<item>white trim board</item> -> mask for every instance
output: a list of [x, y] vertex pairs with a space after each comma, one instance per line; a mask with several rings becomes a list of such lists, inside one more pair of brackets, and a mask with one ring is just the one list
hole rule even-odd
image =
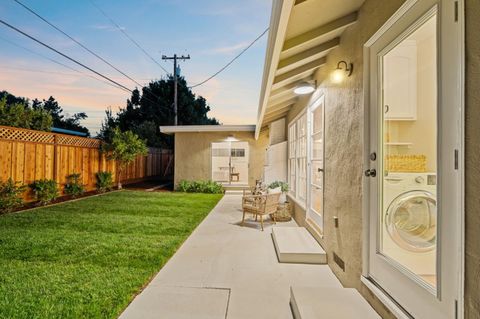
[[185, 132], [254, 132], [256, 127], [255, 125], [186, 125], [182, 126], [160, 126], [160, 133], [171, 134]]

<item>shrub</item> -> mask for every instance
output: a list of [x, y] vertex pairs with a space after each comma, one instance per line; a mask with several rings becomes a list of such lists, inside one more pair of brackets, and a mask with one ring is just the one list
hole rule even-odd
[[7, 213], [20, 206], [23, 204], [23, 199], [21, 196], [25, 190], [26, 186], [14, 181], [10, 178], [6, 182], [0, 181], [0, 213]]
[[177, 191], [182, 192], [186, 192], [190, 189], [191, 185], [191, 182], [185, 180], [181, 180], [178, 184], [177, 187]]
[[288, 192], [289, 188], [288, 184], [284, 182], [280, 181], [273, 181], [268, 187], [269, 189], [273, 189], [276, 188], [281, 187], [281, 191], [285, 193], [286, 192]]
[[111, 172], [105, 171], [101, 171], [96, 174], [97, 183], [96, 184], [97, 190], [101, 193], [103, 193], [112, 189], [113, 187], [113, 176]]
[[219, 194], [223, 193], [223, 189], [222, 185], [216, 182], [210, 180], [206, 181], [191, 181], [183, 180], [178, 183], [177, 187], [177, 191], [181, 192], [198, 193], [202, 193]]
[[67, 177], [67, 182], [65, 186], [65, 193], [72, 196], [74, 198], [79, 196], [85, 192], [85, 187], [81, 182], [81, 175], [77, 173], [75, 173], [68, 176]]
[[34, 193], [37, 200], [41, 205], [45, 205], [49, 203], [58, 197], [58, 187], [56, 181], [47, 179], [38, 180], [33, 182], [30, 186]]

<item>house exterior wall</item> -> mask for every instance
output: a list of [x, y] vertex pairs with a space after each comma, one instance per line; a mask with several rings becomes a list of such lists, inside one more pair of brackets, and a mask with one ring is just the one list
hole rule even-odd
[[[363, 148], [364, 144], [363, 133], [364, 118], [363, 91], [363, 45], [405, 1], [403, 0], [380, 1], [376, 0], [367, 0], [359, 11], [358, 22], [342, 34], [340, 46], [328, 55], [327, 64], [317, 72], [316, 77], [319, 84], [319, 93], [325, 95], [325, 185], [324, 238], [319, 240], [327, 252], [329, 265], [344, 286], [357, 288], [379, 313], [384, 318], [394, 318], [385, 307], [360, 281], [362, 269], [362, 198]], [[465, 202], [466, 226], [465, 312], [465, 319], [480, 318], [480, 291], [478, 284], [480, 277], [480, 199], [480, 116], [480, 39], [478, 35], [480, 4], [477, 0], [466, 0], [466, 122], [465, 131], [466, 169]], [[340, 85], [330, 83], [327, 71], [335, 69], [339, 60], [351, 61], [354, 65], [354, 74]], [[287, 125], [293, 118], [307, 107], [309, 103], [319, 97], [315, 96], [301, 98], [288, 114]], [[301, 206], [294, 204], [294, 219], [301, 225], [305, 225], [305, 211]], [[341, 270], [333, 260], [333, 251], [345, 261], [345, 271]], [[333, 216], [339, 217], [339, 227], [335, 228], [333, 222]]]
[[[363, 45], [386, 21], [403, 4], [405, 0], [391, 0], [387, 1], [367, 0], [359, 11], [357, 23], [348, 28], [342, 35], [339, 47], [330, 52], [327, 58], [327, 64], [320, 69], [316, 75], [319, 89], [313, 97], [302, 97], [288, 114], [287, 122], [289, 122], [321, 94], [325, 94], [325, 150], [324, 239], [319, 239], [328, 256], [328, 264], [344, 286], [358, 289], [366, 299], [383, 318], [395, 318], [386, 308], [360, 281], [362, 270], [362, 194], [364, 131], [363, 78]], [[354, 64], [354, 73], [341, 84], [331, 84], [328, 71], [334, 70], [341, 59]], [[299, 224], [304, 225], [306, 212], [300, 206], [295, 205], [294, 217]], [[346, 264], [344, 272], [333, 260], [334, 251]], [[334, 227], [334, 216], [339, 218], [339, 228]]]
[[257, 141], [255, 140], [253, 132], [191, 132], [187, 133], [175, 133], [175, 159], [174, 182], [176, 186], [180, 180], [209, 180], [212, 178], [211, 157], [211, 143], [216, 142], [221, 142], [231, 135], [238, 139], [249, 143], [249, 185], [253, 186], [256, 180], [262, 178], [265, 158], [265, 151], [268, 144], [268, 136], [266, 132], [262, 133]]
[[479, 32], [480, 28], [480, 2], [477, 0], [466, 0], [466, 107], [465, 111], [466, 115], [465, 136], [466, 169], [465, 174], [465, 209], [466, 213], [465, 220], [466, 261], [465, 274], [465, 319], [480, 318], [480, 231], [480, 150], [480, 39]]

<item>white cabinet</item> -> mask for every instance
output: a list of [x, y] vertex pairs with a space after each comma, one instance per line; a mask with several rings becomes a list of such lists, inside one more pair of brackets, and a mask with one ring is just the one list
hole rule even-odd
[[416, 41], [412, 40], [405, 40], [389, 52], [383, 57], [383, 92], [385, 120], [416, 120], [417, 116], [417, 48]]

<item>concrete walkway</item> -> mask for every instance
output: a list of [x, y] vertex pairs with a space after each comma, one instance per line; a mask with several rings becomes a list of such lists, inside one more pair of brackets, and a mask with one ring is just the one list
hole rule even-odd
[[[166, 318], [170, 319], [185, 318], [233, 319], [258, 318], [293, 319], [289, 303], [291, 286], [319, 287], [342, 287], [327, 265], [291, 264], [282, 264], [278, 262], [271, 236], [271, 226], [267, 221], [264, 233], [261, 231], [259, 225], [251, 220], [247, 220], [244, 227], [239, 226], [242, 217], [241, 206], [241, 195], [226, 195], [199, 226], [141, 294], [139, 294], [119, 318]], [[294, 222], [276, 224], [278, 226], [295, 226]]]

